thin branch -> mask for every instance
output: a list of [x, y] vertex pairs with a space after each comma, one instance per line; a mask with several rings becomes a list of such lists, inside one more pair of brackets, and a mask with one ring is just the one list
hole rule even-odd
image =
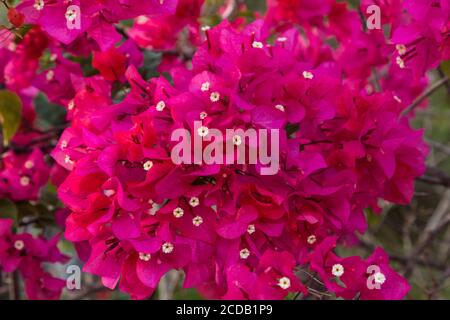
[[416, 244], [414, 249], [409, 256], [409, 260], [406, 266], [405, 271], [405, 277], [409, 277], [412, 273], [415, 265], [416, 265], [417, 259], [440, 230], [448, 223], [450, 215], [450, 189], [447, 189], [444, 193], [439, 203], [433, 213], [429, 219], [424, 231], [421, 234]]
[[423, 93], [409, 106], [401, 113], [401, 116], [405, 116], [411, 112], [427, 98], [430, 96], [441, 87], [446, 84], [447, 84], [450, 79], [446, 76], [436, 82]]
[[444, 144], [434, 141], [433, 141], [429, 139], [425, 139], [426, 143], [427, 143], [434, 149], [438, 150], [443, 153], [449, 155], [450, 155], [450, 146], [448, 146]]

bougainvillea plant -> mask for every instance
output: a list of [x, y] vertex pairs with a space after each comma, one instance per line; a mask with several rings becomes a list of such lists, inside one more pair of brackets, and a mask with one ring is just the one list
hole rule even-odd
[[[311, 279], [320, 282], [328, 293], [344, 299], [403, 299], [411, 286], [390, 264], [388, 254], [378, 246], [370, 256], [342, 256], [336, 248], [357, 246], [368, 225], [366, 212], [379, 213], [381, 200], [407, 206], [414, 194], [414, 180], [424, 174], [428, 151], [421, 130], [411, 128], [416, 109], [428, 107], [424, 94], [430, 81], [427, 75], [450, 57], [450, 2], [445, 0], [364, 0], [358, 4], [332, 0], [262, 0], [265, 10], [257, 11], [246, 1], [162, 0], [98, 1], [2, 0], [0, 4], [5, 15], [0, 31], [0, 121], [2, 132], [0, 167], [0, 265], [1, 272], [21, 277], [28, 299], [58, 299], [67, 282], [51, 272], [53, 264], [67, 265], [70, 258], [59, 250], [71, 241], [84, 272], [99, 276], [103, 286], [129, 294], [134, 300], [152, 297], [162, 278], [172, 270], [183, 271], [183, 288], [194, 288], [206, 299], [284, 299], [288, 297], [306, 297], [317, 292], [309, 285]], [[268, 147], [278, 151], [276, 174], [261, 174], [266, 164], [260, 159], [253, 163], [174, 162], [173, 151], [179, 141], [173, 139], [173, 133], [181, 130], [199, 143], [200, 153], [208, 152], [214, 139], [232, 147], [215, 149], [216, 158], [234, 156], [237, 150], [261, 149], [262, 140], [240, 135], [224, 135], [231, 128], [234, 132], [263, 131], [278, 132], [278, 139]], [[379, 28], [369, 24], [373, 4], [379, 9]], [[182, 159], [196, 159], [196, 150], [183, 148]]]

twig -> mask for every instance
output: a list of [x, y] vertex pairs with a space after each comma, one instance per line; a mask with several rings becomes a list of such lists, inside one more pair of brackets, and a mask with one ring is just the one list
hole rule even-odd
[[427, 98], [430, 96], [442, 86], [448, 83], [449, 79], [446, 75], [445, 77], [441, 79], [436, 82], [423, 93], [409, 106], [401, 113], [401, 116], [405, 116], [411, 112]]
[[18, 271], [15, 271], [10, 274], [9, 292], [9, 296], [10, 300], [20, 300], [20, 280], [19, 276]]
[[[441, 78], [445, 78], [446, 76], [444, 72], [440, 66], [437, 70], [439, 75]], [[450, 95], [450, 83], [447, 82], [445, 85], [447, 90], [448, 95]]]
[[426, 143], [427, 143], [433, 148], [440, 151], [445, 154], [450, 155], [450, 146], [448, 146], [444, 144], [434, 141], [433, 141], [429, 139], [425, 139]]
[[439, 185], [447, 187], [450, 187], [450, 177], [446, 173], [441, 170], [437, 168], [431, 167], [427, 167], [427, 170], [425, 175], [417, 179], [419, 180], [430, 184]]
[[416, 265], [417, 259], [427, 246], [432, 240], [439, 231], [444, 226], [448, 223], [450, 216], [450, 189], [447, 189], [444, 193], [438, 205], [428, 221], [424, 231], [423, 231], [416, 244], [414, 249], [409, 256], [409, 260], [406, 266], [405, 271], [405, 277], [409, 277], [412, 273], [415, 265]]

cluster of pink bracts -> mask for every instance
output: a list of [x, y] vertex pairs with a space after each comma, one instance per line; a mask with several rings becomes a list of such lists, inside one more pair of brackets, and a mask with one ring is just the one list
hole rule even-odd
[[[33, 129], [35, 117], [33, 98], [42, 91], [51, 102], [66, 106], [69, 125], [50, 154], [54, 160], [51, 168], [40, 145], [25, 153], [6, 152], [0, 161], [0, 197], [16, 200], [36, 200], [50, 176], [68, 213], [64, 237], [85, 249], [81, 256], [89, 256], [83, 270], [101, 277], [105, 286], [122, 290], [138, 300], [151, 296], [163, 275], [173, 268], [184, 271], [184, 288], [195, 287], [206, 298], [235, 299], [284, 299], [291, 293], [309, 294], [302, 281], [305, 271], [316, 273], [330, 292], [347, 299], [401, 299], [409, 292], [409, 284], [389, 266], [388, 256], [380, 247], [366, 260], [356, 256], [343, 258], [334, 253], [336, 245], [357, 245], [357, 233], [364, 233], [367, 227], [364, 210], [370, 208], [377, 213], [379, 199], [406, 205], [413, 197], [414, 179], [423, 174], [427, 150], [420, 131], [412, 130], [404, 110], [427, 86], [426, 72], [450, 57], [450, 3], [444, 0], [362, 1], [361, 11], [371, 4], [380, 5], [382, 25], [390, 25], [391, 33], [365, 29], [358, 12], [335, 0], [267, 0], [268, 13], [248, 25], [242, 17], [210, 28], [199, 24], [203, 0], [129, 1], [69, 1], [81, 8], [81, 29], [69, 32], [60, 27], [77, 12], [67, 11], [67, 1], [23, 0], [10, 15], [12, 24], [28, 23], [34, 25], [23, 40], [0, 49], [0, 83], [21, 97], [23, 104], [23, 125], [12, 142], [23, 147], [40, 135]], [[175, 164], [170, 156], [175, 143], [170, 138], [175, 129], [187, 129], [192, 136], [200, 135], [207, 149], [208, 131], [213, 128], [224, 132], [228, 129], [280, 130], [278, 174], [260, 175], [261, 164]], [[0, 220], [0, 265], [5, 272], [21, 270], [29, 298], [58, 298], [62, 284], [33, 265], [66, 260], [56, 249], [57, 237], [48, 242], [25, 233], [12, 234], [10, 220]], [[144, 64], [143, 49], [164, 51], [158, 71], [166, 75], [144, 80], [137, 70]], [[93, 52], [92, 66], [99, 73], [88, 77], [74, 57], [87, 57]], [[228, 0], [219, 13], [224, 19], [247, 9]], [[196, 48], [193, 58], [173, 54], [181, 40]], [[126, 42], [114, 26], [120, 20], [135, 18], [133, 27], [125, 30]], [[44, 55], [50, 62], [46, 69], [41, 66]], [[194, 129], [194, 122], [202, 122], [201, 132]], [[120, 86], [123, 98], [112, 96]], [[247, 140], [232, 138], [236, 146]]]

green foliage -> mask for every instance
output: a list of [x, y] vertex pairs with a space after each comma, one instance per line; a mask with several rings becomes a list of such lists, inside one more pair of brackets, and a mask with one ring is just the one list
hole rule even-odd
[[22, 103], [19, 97], [14, 93], [7, 90], [0, 90], [0, 124], [2, 128], [3, 140], [3, 144], [6, 146], [17, 131], [20, 125], [22, 113]]
[[17, 224], [18, 218], [18, 210], [15, 204], [15, 203], [8, 199], [0, 199], [0, 217], [1, 219], [5, 219], [10, 218], [8, 219], [13, 219], [15, 224]]
[[36, 109], [37, 117], [37, 125], [42, 129], [46, 130], [65, 124], [66, 113], [65, 108], [57, 104], [52, 103], [48, 101], [47, 97], [43, 94], [39, 93], [34, 101]]

